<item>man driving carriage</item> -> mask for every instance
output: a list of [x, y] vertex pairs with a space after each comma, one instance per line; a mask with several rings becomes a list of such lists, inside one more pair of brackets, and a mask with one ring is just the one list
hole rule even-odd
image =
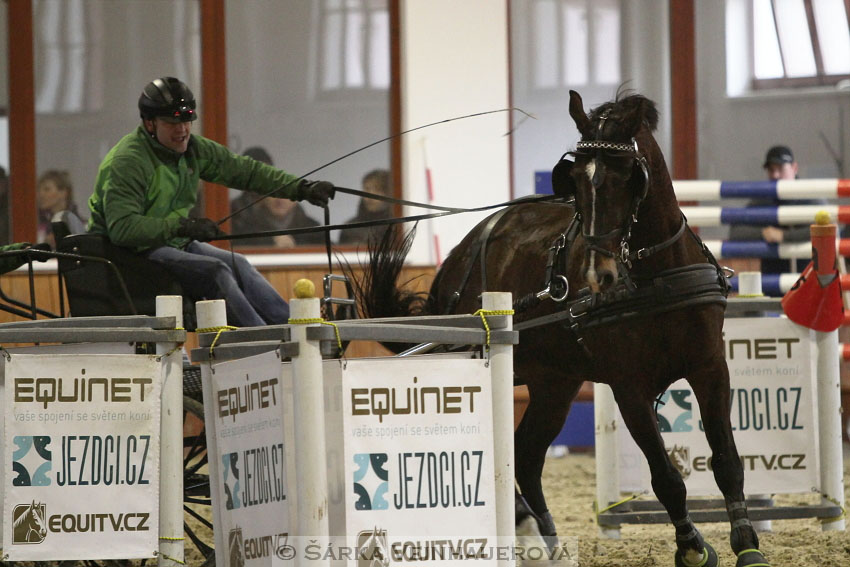
[[199, 180], [203, 180], [229, 187], [299, 201], [306, 200], [316, 206], [325, 207], [336, 191], [328, 181], [309, 181], [245, 156], [239, 156], [220, 144], [191, 132], [193, 121], [197, 119], [195, 98], [188, 85], [173, 77], [163, 77], [147, 83], [138, 101], [142, 124], [121, 139], [107, 154], [100, 165], [89, 207], [91, 214], [87, 230], [107, 236], [114, 244], [130, 248], [165, 267], [181, 285], [190, 299], [226, 299], [228, 322], [238, 326], [254, 326], [285, 323], [289, 317], [289, 306], [244, 256], [217, 248], [207, 243], [223, 234], [213, 220], [188, 216], [198, 199]]

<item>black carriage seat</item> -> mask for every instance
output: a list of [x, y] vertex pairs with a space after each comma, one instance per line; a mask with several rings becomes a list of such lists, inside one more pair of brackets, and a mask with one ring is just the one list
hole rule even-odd
[[[70, 234], [66, 224], [58, 222], [52, 224], [57, 243], [57, 251], [72, 254], [109, 260], [116, 268], [102, 261], [59, 257], [58, 268], [66, 288], [71, 316], [155, 315], [155, 300], [157, 295], [184, 295], [180, 285], [164, 268], [129, 249], [112, 244], [104, 235], [89, 233]], [[193, 304], [184, 296], [184, 328], [194, 330]]]
[[85, 222], [74, 212], [70, 210], [64, 210], [54, 214], [51, 220], [51, 227], [53, 231], [56, 242], [57, 242], [66, 235], [84, 233], [86, 230]]

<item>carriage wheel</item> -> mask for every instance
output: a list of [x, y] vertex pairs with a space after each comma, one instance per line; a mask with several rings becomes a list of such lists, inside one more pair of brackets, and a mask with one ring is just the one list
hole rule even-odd
[[[203, 409], [203, 405], [187, 391], [184, 400], [184, 531], [186, 539], [184, 543], [186, 564], [210, 567], [215, 565], [214, 536], [213, 531], [209, 476], [207, 468], [207, 456]], [[184, 390], [185, 386], [185, 371], [184, 373]]]

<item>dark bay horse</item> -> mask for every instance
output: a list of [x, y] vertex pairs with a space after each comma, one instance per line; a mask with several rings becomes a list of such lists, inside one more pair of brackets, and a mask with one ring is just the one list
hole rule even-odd
[[723, 493], [731, 526], [731, 546], [738, 557], [737, 567], [766, 565], [745, 506], [743, 469], [733, 438], [730, 421], [730, 381], [723, 350], [722, 331], [728, 285], [715, 260], [688, 226], [679, 208], [664, 158], [652, 134], [659, 120], [655, 104], [641, 95], [623, 94], [586, 114], [580, 94], [570, 91], [569, 111], [582, 137], [575, 151], [565, 155], [553, 171], [553, 187], [564, 202], [514, 204], [482, 221], [454, 249], [439, 270], [427, 297], [407, 292], [395, 283], [412, 239], [389, 236], [372, 247], [369, 266], [356, 286], [360, 305], [366, 317], [469, 313], [479, 310], [481, 290], [510, 291], [515, 299], [515, 328], [521, 331], [514, 362], [516, 384], [527, 384], [531, 401], [515, 435], [516, 480], [523, 497], [536, 515], [544, 535], [556, 535], [540, 483], [546, 450], [562, 428], [572, 400], [585, 379], [610, 385], [628, 429], [649, 462], [653, 489], [676, 530], [676, 566], [717, 565], [717, 557], [688, 516], [685, 483], [665, 450], [652, 402], [678, 378], [687, 378], [697, 398], [712, 454], [711, 463], [719, 489]]

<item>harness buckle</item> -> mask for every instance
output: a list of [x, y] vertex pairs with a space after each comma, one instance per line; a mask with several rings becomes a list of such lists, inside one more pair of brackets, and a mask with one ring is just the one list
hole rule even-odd
[[641, 260], [649, 256], [649, 250], [646, 248], [640, 248], [636, 253], [636, 259]]
[[[559, 295], [555, 295], [550, 292], [551, 299], [557, 303], [564, 301], [567, 297], [569, 290], [569, 283], [567, 279], [564, 275], [559, 275], [553, 280], [557, 283], [560, 280], [560, 284], [555, 287], [562, 289], [562, 293]], [[547, 289], [548, 290], [552, 287], [551, 282]]]
[[572, 319], [578, 319], [587, 315], [588, 313], [587, 309], [579, 313], [574, 310], [578, 307], [583, 307], [588, 303], [592, 305], [593, 301], [592, 295], [571, 304], [568, 309], [569, 314]]
[[631, 267], [630, 252], [629, 246], [627, 241], [623, 240], [620, 245], [620, 259], [622, 263], [626, 265], [630, 268]]
[[[557, 275], [553, 280], [548, 283], [545, 289], [535, 294], [536, 298], [541, 300], [550, 299], [558, 303], [564, 301], [567, 297], [569, 290], [569, 284], [567, 278], [562, 275]], [[555, 284], [553, 287], [553, 281]]]
[[549, 250], [557, 253], [559, 251], [565, 247], [566, 241], [566, 237], [565, 233], [561, 233], [551, 246]]

